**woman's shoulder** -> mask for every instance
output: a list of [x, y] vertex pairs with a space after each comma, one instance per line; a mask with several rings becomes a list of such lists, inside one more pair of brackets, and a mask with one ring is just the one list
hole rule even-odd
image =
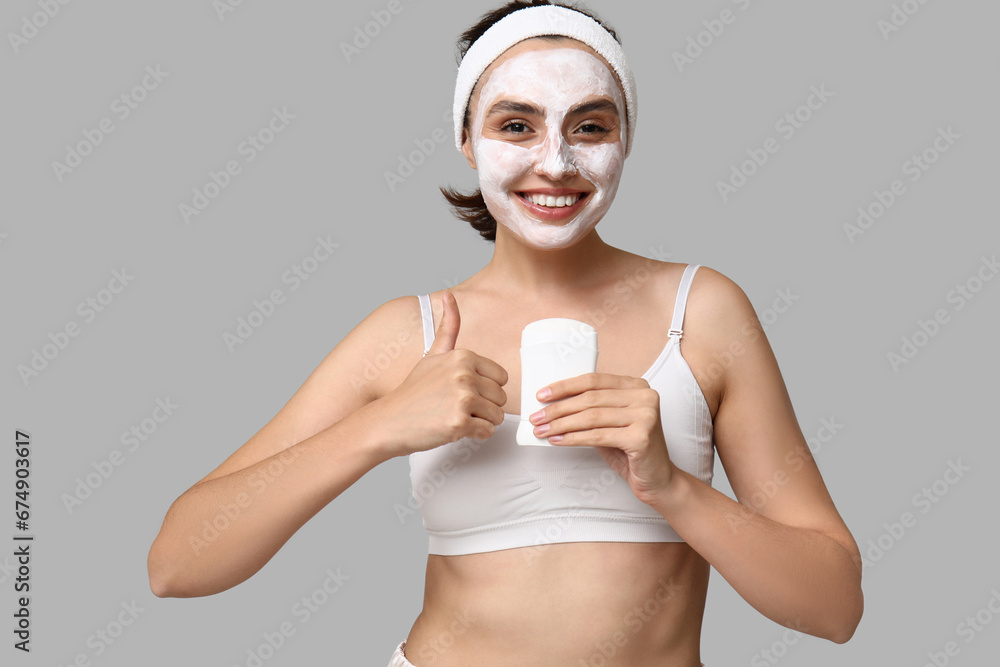
[[[749, 342], [755, 338], [757, 318], [751, 304], [737, 283], [722, 272], [696, 262], [686, 263], [665, 262], [662, 287], [665, 301], [675, 298], [684, 271], [689, 264], [698, 266], [688, 290], [682, 325], [683, 334], [682, 353], [705, 397], [714, 421], [721, 401], [723, 380], [718, 370], [721, 361], [732, 358], [735, 342], [741, 341]], [[671, 314], [673, 303], [663, 303]]]
[[353, 363], [363, 365], [359, 371], [365, 379], [365, 383], [375, 398], [380, 397], [401, 378], [405, 376], [420, 357], [424, 348], [421, 319], [421, 310], [416, 294], [398, 296], [383, 302], [362, 319], [345, 338], [342, 344], [347, 346], [347, 355], [354, 359]]
[[[734, 315], [746, 315], [748, 309], [753, 314], [753, 308], [748, 297], [736, 281], [717, 269], [703, 265], [699, 265], [691, 284], [689, 295], [689, 310], [694, 311], [696, 317], [702, 321], [707, 320], [712, 326], [717, 326]], [[686, 265], [680, 265], [682, 271]]]
[[383, 346], [394, 342], [409, 347], [409, 343], [422, 331], [422, 317], [418, 294], [408, 294], [389, 299], [378, 306], [366, 317], [364, 321], [374, 337]]
[[713, 268], [700, 265], [690, 286], [683, 327], [686, 348], [695, 361], [705, 366], [745, 350], [752, 345], [766, 344], [766, 337], [752, 303], [738, 283], [727, 275]]
[[713, 310], [723, 311], [745, 296], [742, 289], [733, 279], [716, 269], [697, 262], [677, 262], [660, 260], [636, 255], [634, 263], [637, 268], [632, 272], [650, 271], [666, 285], [678, 286], [684, 272], [690, 265], [698, 267], [692, 280], [688, 300], [708, 301], [708, 306], [715, 306]]

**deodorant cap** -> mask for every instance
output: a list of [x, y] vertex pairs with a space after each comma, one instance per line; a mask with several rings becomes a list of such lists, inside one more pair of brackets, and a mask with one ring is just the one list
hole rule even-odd
[[549, 318], [536, 321], [529, 324], [522, 330], [521, 344], [522, 348], [534, 345], [556, 343], [567, 345], [576, 348], [582, 348], [597, 349], [597, 332], [592, 326], [574, 319], [564, 318]]

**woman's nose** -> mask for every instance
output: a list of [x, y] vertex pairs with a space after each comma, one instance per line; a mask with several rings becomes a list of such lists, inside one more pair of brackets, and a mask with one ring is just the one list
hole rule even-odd
[[555, 181], [561, 180], [567, 175], [576, 174], [577, 170], [572, 158], [570, 147], [560, 132], [554, 131], [550, 128], [543, 142], [537, 147], [540, 153], [534, 170], [536, 174], [543, 176]]

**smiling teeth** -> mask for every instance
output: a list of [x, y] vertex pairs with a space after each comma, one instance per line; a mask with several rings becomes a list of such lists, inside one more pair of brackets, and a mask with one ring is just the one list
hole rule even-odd
[[527, 200], [536, 205], [548, 207], [561, 207], [572, 206], [580, 199], [582, 195], [578, 193], [570, 195], [556, 197], [537, 194], [525, 194], [524, 196]]

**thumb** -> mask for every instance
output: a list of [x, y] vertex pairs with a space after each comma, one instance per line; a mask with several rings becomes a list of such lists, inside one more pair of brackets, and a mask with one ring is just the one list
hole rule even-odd
[[428, 355], [443, 353], [454, 349], [460, 326], [460, 316], [455, 296], [448, 291], [443, 291], [442, 296], [443, 316], [435, 335], [435, 339], [428, 351]]

